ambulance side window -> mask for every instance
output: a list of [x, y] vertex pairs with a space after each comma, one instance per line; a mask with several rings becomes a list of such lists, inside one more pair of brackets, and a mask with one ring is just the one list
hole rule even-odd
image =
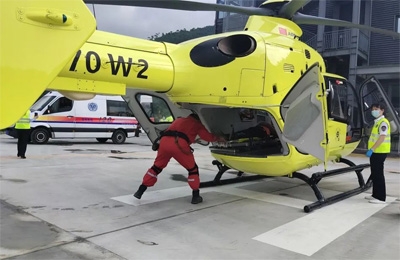
[[107, 116], [119, 116], [130, 117], [134, 117], [134, 115], [132, 111], [130, 109], [127, 103], [123, 101], [107, 100]]
[[67, 112], [72, 110], [73, 105], [73, 101], [65, 97], [61, 97], [50, 106], [49, 107], [47, 111], [43, 114], [50, 114], [54, 113]]

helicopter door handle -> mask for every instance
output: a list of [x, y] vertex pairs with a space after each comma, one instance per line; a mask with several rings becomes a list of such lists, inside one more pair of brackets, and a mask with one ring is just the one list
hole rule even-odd
[[73, 118], [75, 116], [69, 115], [68, 114], [67, 118]]

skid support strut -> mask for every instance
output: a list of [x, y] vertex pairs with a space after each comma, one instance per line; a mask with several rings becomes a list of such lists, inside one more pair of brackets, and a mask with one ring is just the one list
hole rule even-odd
[[[313, 173], [311, 177], [309, 177], [301, 173], [295, 172], [293, 173], [292, 177], [301, 179], [307, 183], [313, 190], [318, 200], [311, 204], [304, 206], [304, 211], [308, 213], [315, 209], [323, 207], [334, 203], [358, 194], [363, 192], [371, 187], [372, 182], [368, 179], [367, 183], [364, 182], [364, 178], [361, 172], [364, 168], [367, 168], [371, 165], [367, 164], [356, 165], [348, 159], [340, 158], [339, 162], [349, 165], [349, 167], [342, 168], [329, 171]], [[345, 173], [351, 171], [355, 171], [358, 179], [359, 187], [333, 196], [326, 199], [317, 185], [321, 179]]]
[[224, 165], [218, 161], [213, 159], [212, 164], [217, 166], [219, 171], [218, 172], [215, 177], [214, 180], [200, 183], [200, 188], [211, 187], [221, 185], [237, 183], [242, 182], [258, 180], [264, 178], [268, 177], [267, 176], [255, 175], [247, 176], [243, 176], [243, 172], [239, 171], [236, 176], [235, 178], [225, 179], [221, 180], [222, 175], [228, 170], [230, 169], [228, 166]]

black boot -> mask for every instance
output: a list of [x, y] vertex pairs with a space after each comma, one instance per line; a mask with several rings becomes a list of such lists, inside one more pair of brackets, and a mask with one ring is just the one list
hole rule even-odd
[[203, 200], [201, 196], [199, 194], [199, 190], [193, 190], [192, 193], [192, 199], [191, 203], [193, 204], [197, 204], [202, 202]]
[[140, 185], [139, 189], [135, 192], [133, 196], [137, 198], [137, 199], [141, 199], [142, 196], [145, 191], [146, 191], [147, 187], [148, 186], [146, 186], [142, 184], [143, 185]]

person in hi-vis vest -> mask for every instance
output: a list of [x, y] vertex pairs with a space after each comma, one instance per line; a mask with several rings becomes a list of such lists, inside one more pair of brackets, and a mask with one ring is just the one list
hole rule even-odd
[[372, 116], [376, 118], [368, 141], [368, 150], [366, 156], [370, 158], [371, 172], [371, 178], [373, 186], [372, 191], [372, 196], [367, 196], [366, 199], [368, 199], [370, 203], [375, 203], [384, 204], [386, 199], [386, 190], [384, 172], [384, 163], [387, 156], [390, 152], [391, 148], [390, 131], [390, 124], [388, 120], [384, 117], [385, 108], [383, 104], [373, 104], [371, 107], [371, 112]]
[[[15, 125], [15, 128], [17, 133], [18, 139], [17, 152], [17, 156], [21, 158], [21, 159], [25, 159], [26, 157], [25, 155], [27, 147], [27, 143], [29, 142], [30, 128], [31, 117], [30, 119], [31, 113], [29, 109], [17, 122]], [[38, 115], [35, 115], [34, 119], [36, 119]]]

